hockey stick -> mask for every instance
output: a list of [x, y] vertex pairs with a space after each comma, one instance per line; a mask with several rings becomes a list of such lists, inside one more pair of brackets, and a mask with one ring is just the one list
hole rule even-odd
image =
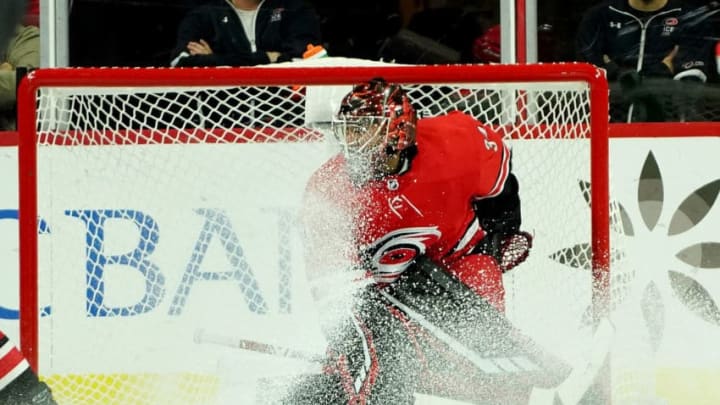
[[547, 389], [536, 387], [532, 389], [529, 405], [555, 404], [558, 399], [563, 404], [578, 404], [586, 393], [597, 379], [610, 351], [615, 328], [607, 318], [602, 318], [592, 338], [592, 349], [587, 357], [571, 365], [572, 369], [567, 378], [554, 388]]
[[324, 356], [318, 354], [292, 349], [287, 347], [260, 342], [253, 340], [235, 337], [209, 332], [204, 329], [197, 329], [194, 335], [194, 342], [200, 344], [211, 344], [260, 353], [291, 359], [296, 359], [318, 364], [322, 363]]

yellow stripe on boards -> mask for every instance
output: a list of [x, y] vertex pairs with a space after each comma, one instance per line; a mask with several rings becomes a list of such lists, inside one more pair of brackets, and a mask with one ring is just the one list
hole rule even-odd
[[211, 403], [216, 396], [219, 386], [218, 377], [206, 375], [187, 373], [165, 374], [134, 374], [125, 374], [49, 375], [42, 378], [51, 388], [52, 392], [59, 405], [139, 405], [188, 404], [200, 404]]
[[716, 405], [720, 404], [720, 370], [716, 369], [680, 368], [666, 368], [664, 369], [658, 369], [656, 388], [658, 396], [666, 401], [667, 405]]

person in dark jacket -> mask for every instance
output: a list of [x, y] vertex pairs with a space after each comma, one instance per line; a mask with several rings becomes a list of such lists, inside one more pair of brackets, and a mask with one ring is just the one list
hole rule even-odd
[[[700, 83], [706, 82], [712, 66], [709, 49], [710, 43], [707, 39], [714, 28], [709, 23], [720, 8], [717, 1], [713, 1], [702, 7], [692, 7], [679, 0], [607, 0], [589, 9], [581, 20], [576, 41], [578, 59], [606, 69], [608, 81], [617, 81], [630, 108], [627, 120], [638, 120], [633, 115], [633, 106], [645, 106], [641, 120], [656, 121], [668, 120], [668, 112], [664, 106], [666, 102], [657, 97], [657, 91], [663, 93], [679, 84], [670, 82], [652, 87], [646, 83], [649, 77], [656, 81], [665, 78]], [[685, 83], [684, 87], [693, 86]]]
[[643, 76], [683, 78], [691, 77], [701, 81], [706, 81], [708, 62], [705, 57], [703, 35], [704, 23], [711, 11], [688, 7], [678, 0], [610, 0], [597, 5], [588, 10], [579, 26], [576, 47], [579, 59], [606, 68], [609, 80], [615, 80], [624, 70], [633, 70]]
[[301, 58], [308, 44], [318, 45], [321, 40], [319, 19], [314, 9], [301, 0], [213, 0], [213, 1], [190, 11], [180, 24], [171, 66], [248, 66], [278, 62], [290, 61], [294, 58]]

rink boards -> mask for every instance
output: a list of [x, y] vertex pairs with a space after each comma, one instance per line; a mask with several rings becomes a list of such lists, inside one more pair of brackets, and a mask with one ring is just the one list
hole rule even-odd
[[[65, 385], [100, 377], [109, 391], [139, 379], [156, 391], [181, 381], [199, 396], [223, 393], [228, 381], [255, 381], [246, 372], [275, 374], [288, 360], [195, 343], [193, 334], [200, 328], [219, 329], [230, 334], [303, 349], [322, 350], [323, 342], [303, 277], [302, 245], [293, 214], [299, 206], [305, 180], [329, 153], [314, 146], [276, 145], [207, 146], [206, 150], [172, 151], [173, 146], [142, 147], [141, 166], [134, 168], [107, 167], [122, 148], [100, 147], [92, 161], [80, 162], [74, 154], [58, 150], [42, 173], [53, 177], [42, 180], [63, 192], [39, 205], [41, 225], [39, 242], [48, 254], [41, 256], [41, 269], [53, 268], [42, 289], [41, 304], [51, 312], [41, 322], [41, 368], [51, 381], [58, 379]], [[720, 291], [718, 275], [678, 260], [676, 253], [690, 246], [718, 240], [712, 231], [720, 225], [718, 207], [710, 207], [704, 220], [677, 237], [667, 236], [667, 227], [678, 206], [697, 189], [720, 178], [720, 174], [709, 165], [718, 140], [710, 138], [686, 140], [613, 140], [611, 146], [611, 195], [625, 206], [634, 226], [634, 236], [621, 238], [629, 257], [625, 262], [638, 277], [637, 299], [642, 303], [650, 281], [656, 286], [663, 309], [664, 328], [656, 352], [645, 348], [636, 384], [643, 390], [652, 390], [671, 403], [687, 403], [692, 387], [716, 376], [720, 363], [713, 344], [719, 337], [717, 327], [701, 319], [678, 300], [666, 274], [671, 270], [696, 278], [713, 297]], [[578, 183], [589, 178], [589, 172], [566, 172], [551, 180], [531, 171], [523, 172], [519, 163], [518, 175], [522, 183], [546, 185], [526, 188], [537, 194], [523, 194], [524, 227], [536, 235], [536, 248], [528, 262], [506, 277], [509, 317], [536, 339], [570, 359], [583, 353], [585, 332], [578, 327], [586, 307], [575, 302], [578, 297], [589, 302], [589, 274], [548, 258], [555, 251], [584, 242], [579, 238], [543, 245], [543, 234], [589, 235], [588, 221], [559, 223], [555, 229], [541, 229], [534, 221], [542, 222], [555, 197], [569, 202], [568, 216], [588, 214]], [[134, 251], [144, 266], [107, 265], [103, 274], [105, 296], [94, 312], [88, 304], [88, 273], [98, 271], [87, 263], [91, 219], [105, 215], [102, 256], [107, 259]], [[228, 263], [228, 247], [218, 230], [200, 262], [200, 272], [228, 272], [227, 280], [198, 279], [184, 283], [208, 220], [222, 213], [246, 264]], [[638, 182], [650, 155], [657, 163], [665, 193], [658, 225], [651, 231], [644, 223], [638, 196]], [[16, 187], [10, 175], [0, 199], [6, 208], [2, 231], [6, 268], [15, 269], [17, 260], [15, 227]], [[13, 336], [16, 278], [7, 270], [0, 285], [2, 327]], [[568, 156], [585, 152], [586, 145], [577, 141], [572, 145], [514, 143], [515, 157], [524, 153], [543, 154], [542, 148], [567, 148]], [[162, 193], [146, 174], [158, 170], [182, 176], [187, 188]], [[222, 182], [213, 162], [237, 161], [249, 168]], [[621, 340], [647, 341], [648, 328], [628, 326], [617, 320]], [[103, 315], [102, 309], [132, 308], [153, 293], [156, 298], [135, 314]], [[0, 163], [5, 173], [16, 173], [16, 154], [7, 148]], [[291, 167], [267, 166], [267, 155], [295, 158]], [[133, 222], [142, 219], [152, 235], [141, 248], [142, 231]], [[701, 398], [720, 398], [711, 385], [703, 385]], [[162, 286], [148, 287], [148, 274], [163, 278]], [[180, 171], [187, 166], [202, 168], [186, 174]], [[63, 257], [62, 265], [42, 266]], [[258, 288], [247, 289], [250, 278]], [[628, 325], [644, 325], [635, 318]], [[627, 313], [641, 311], [634, 305]], [[311, 154], [314, 159], [296, 159]]]

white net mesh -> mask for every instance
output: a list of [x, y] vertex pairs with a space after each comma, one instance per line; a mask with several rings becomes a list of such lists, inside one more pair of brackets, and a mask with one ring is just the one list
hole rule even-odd
[[[301, 237], [296, 220], [306, 179], [337, 149], [326, 124], [350, 83], [339, 86], [304, 86], [303, 76], [293, 82], [274, 86], [251, 85], [215, 88], [207, 84], [199, 87], [106, 87], [79, 83], [72, 87], [41, 87], [38, 93], [37, 127], [38, 175], [38, 215], [45, 227], [38, 235], [41, 306], [50, 312], [40, 320], [40, 374], [49, 382], [60, 404], [204, 404], [252, 401], [257, 378], [292, 372], [287, 359], [195, 342], [197, 330], [211, 330], [290, 348], [321, 351], [323, 343], [305, 287]], [[503, 132], [513, 148], [513, 168], [520, 182], [524, 229], [535, 236], [530, 258], [505, 276], [509, 318], [536, 340], [570, 362], [585, 351], [591, 318], [592, 279], [590, 270], [591, 212], [589, 205], [590, 158], [590, 108], [588, 84], [580, 80], [544, 82], [528, 79], [521, 83], [406, 83], [409, 95], [424, 117], [460, 109]]]

